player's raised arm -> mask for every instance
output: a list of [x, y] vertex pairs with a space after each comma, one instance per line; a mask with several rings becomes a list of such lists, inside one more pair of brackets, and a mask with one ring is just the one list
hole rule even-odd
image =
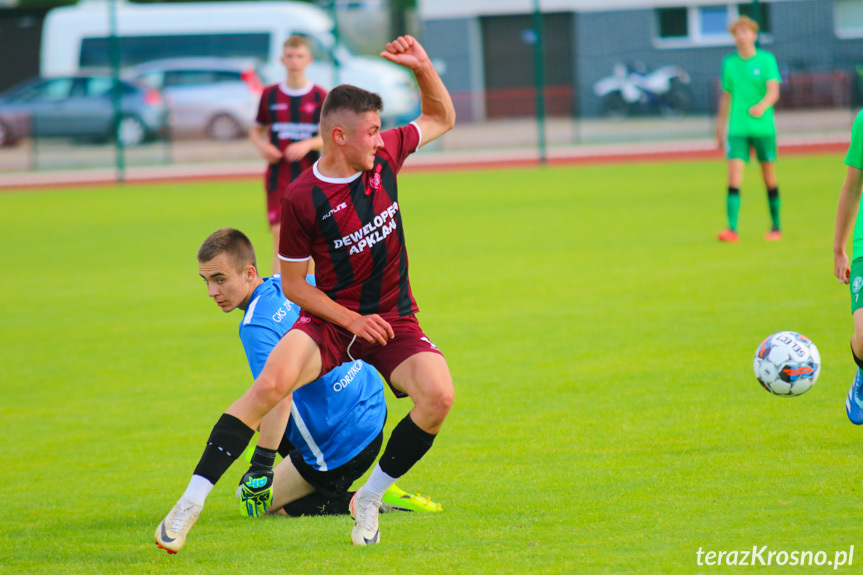
[[422, 133], [422, 146], [436, 139], [454, 127], [456, 117], [455, 110], [451, 97], [446, 87], [434, 68], [425, 50], [414, 37], [407, 35], [398, 38], [387, 44], [381, 56], [390, 61], [408, 68], [412, 71], [417, 81], [421, 97], [421, 114], [416, 121]]

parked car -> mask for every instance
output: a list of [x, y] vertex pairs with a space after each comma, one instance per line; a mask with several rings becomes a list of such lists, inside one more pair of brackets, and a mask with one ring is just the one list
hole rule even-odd
[[128, 68], [123, 76], [141, 81], [161, 91], [170, 110], [170, 124], [173, 135], [204, 134], [215, 140], [230, 140], [244, 136], [255, 121], [260, 97], [263, 86], [253, 61], [202, 57], [198, 58], [176, 58], [153, 61]]
[[116, 37], [120, 67], [132, 66], [156, 59], [195, 57], [242, 58], [254, 59], [261, 67], [263, 81], [268, 84], [285, 81], [285, 70], [281, 60], [285, 40], [292, 34], [303, 34], [309, 42], [314, 60], [305, 71], [309, 80], [327, 89], [342, 83], [351, 84], [380, 94], [386, 105], [380, 117], [385, 126], [400, 125], [416, 118], [420, 111], [420, 99], [413, 76], [409, 71], [377, 56], [354, 56], [333, 34], [334, 22], [326, 11], [307, 2], [275, 1], [134, 2], [130, 1], [88, 0], [51, 9], [44, 20], [40, 53], [40, 73], [46, 76], [69, 74], [82, 69], [111, 66], [111, 45], [110, 22], [116, 18]]
[[112, 99], [113, 78], [106, 74], [79, 74], [60, 77], [31, 79], [0, 94], [0, 146], [13, 145], [23, 137], [65, 137], [80, 140], [109, 140], [118, 137], [126, 146], [134, 146], [165, 132], [167, 128], [167, 109], [160, 93], [155, 89], [138, 82], [119, 80], [120, 100], [120, 119], [115, 121]]

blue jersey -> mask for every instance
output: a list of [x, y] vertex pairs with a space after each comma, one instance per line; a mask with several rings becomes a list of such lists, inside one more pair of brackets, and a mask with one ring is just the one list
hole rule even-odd
[[[383, 429], [386, 411], [382, 379], [372, 367], [361, 361], [343, 364], [320, 378], [294, 391], [290, 417], [286, 431], [287, 438], [303, 455], [305, 461], [314, 468], [323, 471], [334, 469], [348, 462], [361, 452]], [[253, 376], [257, 378], [262, 370], [271, 351], [298, 318], [300, 307], [284, 297], [280, 282], [280, 275], [276, 274], [257, 287], [250, 298], [239, 332]], [[310, 283], [314, 283], [314, 276], [309, 276]]]

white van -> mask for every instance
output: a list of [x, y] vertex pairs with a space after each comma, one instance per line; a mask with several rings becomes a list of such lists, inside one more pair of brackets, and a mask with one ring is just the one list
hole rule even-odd
[[[322, 10], [309, 4], [286, 1], [139, 4], [118, 0], [116, 4], [116, 27], [122, 68], [157, 59], [201, 56], [252, 59], [258, 60], [267, 83], [284, 82], [285, 71], [280, 61], [284, 42], [292, 33], [304, 34], [309, 40], [315, 60], [306, 71], [310, 80], [327, 88], [344, 82], [381, 94], [385, 107], [382, 119], [388, 125], [410, 121], [419, 114], [419, 98], [412, 75], [405, 69], [379, 58], [353, 56], [345, 47], [334, 42], [332, 19]], [[83, 68], [106, 68], [111, 65], [109, 46], [109, 4], [107, 0], [83, 0], [80, 4], [51, 9], [44, 22], [39, 70], [43, 76], [73, 74]]]

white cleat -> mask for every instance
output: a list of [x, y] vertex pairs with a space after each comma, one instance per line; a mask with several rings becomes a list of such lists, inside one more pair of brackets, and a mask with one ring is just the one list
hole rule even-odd
[[375, 544], [380, 542], [379, 517], [379, 508], [381, 504], [380, 500], [365, 495], [365, 491], [361, 488], [354, 495], [350, 503], [350, 509], [351, 515], [356, 521], [351, 533], [352, 545], [368, 545]]
[[157, 527], [155, 533], [155, 540], [159, 548], [165, 549], [170, 554], [175, 554], [184, 546], [187, 535], [196, 522], [203, 507], [188, 500], [181, 498], [165, 518]]

